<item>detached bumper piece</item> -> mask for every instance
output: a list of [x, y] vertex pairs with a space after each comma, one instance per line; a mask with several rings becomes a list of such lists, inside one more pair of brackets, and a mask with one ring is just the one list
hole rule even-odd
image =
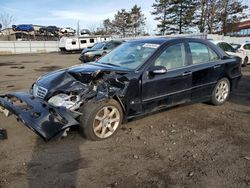
[[30, 94], [21, 92], [17, 92], [15, 93], [11, 93], [0, 97], [0, 108], [2, 108], [2, 111], [6, 112], [6, 110], [15, 115], [17, 119], [23, 123], [44, 139], [46, 141], [50, 140], [50, 139], [68, 128], [72, 126], [79, 125], [79, 122], [75, 120], [72, 113], [63, 107], [55, 107], [49, 104], [45, 101], [41, 99], [37, 98]]

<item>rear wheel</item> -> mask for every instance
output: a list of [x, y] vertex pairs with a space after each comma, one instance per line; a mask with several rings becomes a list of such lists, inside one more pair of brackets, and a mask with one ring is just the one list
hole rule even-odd
[[228, 79], [227, 78], [223, 78], [219, 80], [216, 85], [214, 89], [212, 94], [211, 103], [215, 105], [220, 105], [226, 102], [229, 96], [230, 92], [230, 83]]
[[100, 102], [91, 102], [86, 104], [82, 107], [81, 111], [83, 115], [80, 118], [80, 127], [83, 133], [86, 137], [88, 139], [96, 141], [99, 140], [103, 140], [109, 138], [115, 134], [116, 134], [118, 130], [120, 127], [123, 117], [123, 112], [121, 107], [119, 103], [113, 99]]

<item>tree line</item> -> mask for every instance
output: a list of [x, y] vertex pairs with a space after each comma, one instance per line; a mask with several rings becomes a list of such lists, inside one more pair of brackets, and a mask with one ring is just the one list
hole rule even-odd
[[97, 34], [114, 34], [119, 35], [123, 37], [130, 36], [137, 36], [143, 34], [144, 30], [145, 22], [146, 19], [144, 15], [141, 10], [141, 7], [135, 5], [131, 8], [132, 9], [128, 11], [124, 9], [119, 10], [114, 16], [114, 20], [106, 19], [103, 22], [103, 29], [95, 33]]
[[[249, 7], [243, 3], [242, 0], [155, 0], [152, 6], [152, 15], [157, 22], [157, 28], [160, 35], [190, 33], [198, 30], [201, 33], [216, 33], [225, 35], [230, 32], [234, 31], [237, 23], [248, 16], [245, 12]], [[106, 19], [103, 22], [103, 29], [97, 34], [115, 34], [123, 37], [130, 36], [136, 36], [145, 34], [144, 30], [146, 18], [138, 5], [134, 5], [131, 10], [127, 11], [124, 9], [119, 10], [114, 16], [114, 20]]]

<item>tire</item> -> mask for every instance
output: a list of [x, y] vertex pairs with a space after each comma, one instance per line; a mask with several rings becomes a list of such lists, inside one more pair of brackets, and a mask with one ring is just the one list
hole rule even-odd
[[248, 62], [248, 57], [245, 57], [245, 58], [242, 65], [244, 67], [246, 67]]
[[214, 105], [221, 105], [226, 102], [229, 96], [230, 92], [230, 83], [228, 79], [227, 78], [223, 78], [219, 80], [216, 85], [213, 91], [212, 95], [211, 100], [210, 102]]
[[95, 141], [103, 140], [111, 137], [116, 134], [120, 127], [123, 119], [123, 111], [120, 105], [116, 100], [110, 99], [111, 100], [107, 100], [99, 102], [91, 102], [84, 104], [80, 110], [82, 114], [80, 118], [80, 129], [83, 134], [87, 139]]

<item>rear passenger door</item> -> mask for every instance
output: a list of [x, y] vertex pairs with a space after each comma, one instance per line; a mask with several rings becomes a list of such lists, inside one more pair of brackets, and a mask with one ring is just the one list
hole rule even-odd
[[196, 41], [192, 41], [192, 40], [188, 42], [189, 46], [190, 54], [192, 61], [193, 66], [192, 67], [192, 85], [191, 100], [193, 101], [198, 100], [209, 97], [212, 93], [213, 89], [215, 86], [220, 76], [220, 75], [223, 71], [224, 64], [222, 63], [220, 58], [214, 50], [206, 44]]

